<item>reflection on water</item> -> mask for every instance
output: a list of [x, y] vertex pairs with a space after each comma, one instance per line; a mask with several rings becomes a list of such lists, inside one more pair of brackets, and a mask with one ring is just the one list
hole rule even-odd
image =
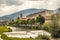
[[17, 27], [9, 26], [7, 26], [13, 30], [11, 31], [21, 31], [21, 28]]
[[7, 26], [13, 30], [11, 31], [29, 31], [29, 29], [27, 29], [19, 27]]

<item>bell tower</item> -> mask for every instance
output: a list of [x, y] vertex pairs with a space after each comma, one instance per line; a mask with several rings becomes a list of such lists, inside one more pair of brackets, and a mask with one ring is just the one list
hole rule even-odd
[[20, 18], [24, 17], [23, 16], [22, 12], [20, 15]]

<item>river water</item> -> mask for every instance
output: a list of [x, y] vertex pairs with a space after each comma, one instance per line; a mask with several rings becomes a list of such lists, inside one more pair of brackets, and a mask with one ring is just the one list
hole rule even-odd
[[[18, 27], [9, 26], [7, 27], [12, 29], [12, 32], [21, 31], [23, 30], [26, 31], [26, 29], [22, 29]], [[53, 40], [60, 40], [60, 38], [58, 39], [50, 39]]]
[[22, 29], [18, 27], [9, 26], [7, 27], [12, 29], [12, 31], [21, 31]]
[[31, 30], [19, 27], [8, 26], [8, 28], [11, 28], [13, 32], [14, 31], [31, 31]]

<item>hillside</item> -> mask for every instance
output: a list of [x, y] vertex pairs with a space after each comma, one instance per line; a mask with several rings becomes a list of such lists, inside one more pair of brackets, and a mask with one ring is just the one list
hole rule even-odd
[[0, 20], [6, 21], [4, 20], [10, 20], [15, 19], [20, 16], [21, 13], [25, 16], [30, 14], [33, 13], [44, 11], [46, 9], [40, 9], [30, 8], [32, 9], [28, 9], [20, 11], [19, 11], [10, 15], [7, 15], [0, 17]]

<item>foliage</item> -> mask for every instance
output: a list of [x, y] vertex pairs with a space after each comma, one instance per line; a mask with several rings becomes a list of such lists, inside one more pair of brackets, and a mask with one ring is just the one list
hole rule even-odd
[[41, 29], [45, 30], [51, 33], [52, 35], [52, 37], [60, 37], [60, 26], [57, 24], [60, 24], [59, 20], [57, 19], [59, 19], [57, 15], [52, 15], [51, 20], [52, 21], [48, 23], [43, 25]]
[[12, 30], [11, 29], [4, 26], [5, 27], [1, 26], [0, 27], [0, 34], [4, 32], [11, 32]]
[[31, 38], [12, 38], [8, 37], [4, 34], [2, 34], [1, 37], [3, 40], [34, 40]]
[[40, 35], [36, 38], [35, 39], [31, 38], [14, 38], [8, 37], [4, 34], [2, 34], [1, 37], [2, 39], [7, 40], [50, 40], [50, 36], [42, 35]]
[[35, 24], [36, 22], [40, 22], [42, 25], [45, 21], [45, 18], [43, 16], [39, 15], [36, 19], [36, 21], [34, 18], [25, 20], [20, 20], [19, 17], [16, 19], [16, 21], [13, 20], [9, 23], [13, 25], [14, 24], [18, 24], [16, 25], [23, 24]]
[[8, 32], [12, 32], [12, 29], [11, 28], [7, 28], [9, 29]]
[[12, 40], [34, 40], [31, 38], [9, 38]]
[[35, 19], [34, 18], [32, 19], [28, 19], [27, 22], [29, 24], [35, 24]]
[[[60, 31], [60, 28], [58, 24], [59, 21], [58, 20], [57, 15], [53, 15], [52, 17], [52, 21], [50, 29], [50, 33], [51, 32], [53, 37], [59, 37], [60, 37], [59, 31]], [[59, 35], [59, 36], [58, 36], [58, 35]]]
[[35, 23], [35, 19], [33, 19], [35, 18], [31, 19], [31, 23], [34, 24]]
[[40, 22], [40, 24], [43, 24], [45, 22], [45, 18], [43, 16], [40, 15], [36, 18], [36, 22]]
[[51, 37], [46, 35], [40, 35], [35, 39], [38, 39], [49, 40], [51, 39]]
[[[19, 27], [22, 27], [23, 26], [23, 28], [28, 28], [28, 29], [40, 29], [40, 27], [41, 25], [40, 24], [43, 24], [45, 22], [45, 18], [43, 16], [39, 15], [36, 19], [35, 18], [32, 18], [32, 19], [27, 19], [27, 20], [20, 20], [20, 18], [19, 17], [16, 19], [16, 21], [12, 20], [12, 22], [10, 22], [10, 24], [11, 26], [19, 26]], [[34, 25], [36, 24], [37, 26]], [[39, 23], [41, 23], [39, 24]], [[29, 26], [29, 25], [31, 25]], [[37, 23], [37, 24], [36, 23]], [[25, 26], [24, 26], [25, 25]], [[28, 27], [27, 27], [28, 26]], [[39, 26], [39, 27], [38, 27]]]
[[4, 34], [2, 34], [1, 37], [3, 40], [11, 40]]
[[49, 32], [50, 30], [50, 22], [45, 22], [43, 26], [42, 24], [41, 30], [44, 30]]

